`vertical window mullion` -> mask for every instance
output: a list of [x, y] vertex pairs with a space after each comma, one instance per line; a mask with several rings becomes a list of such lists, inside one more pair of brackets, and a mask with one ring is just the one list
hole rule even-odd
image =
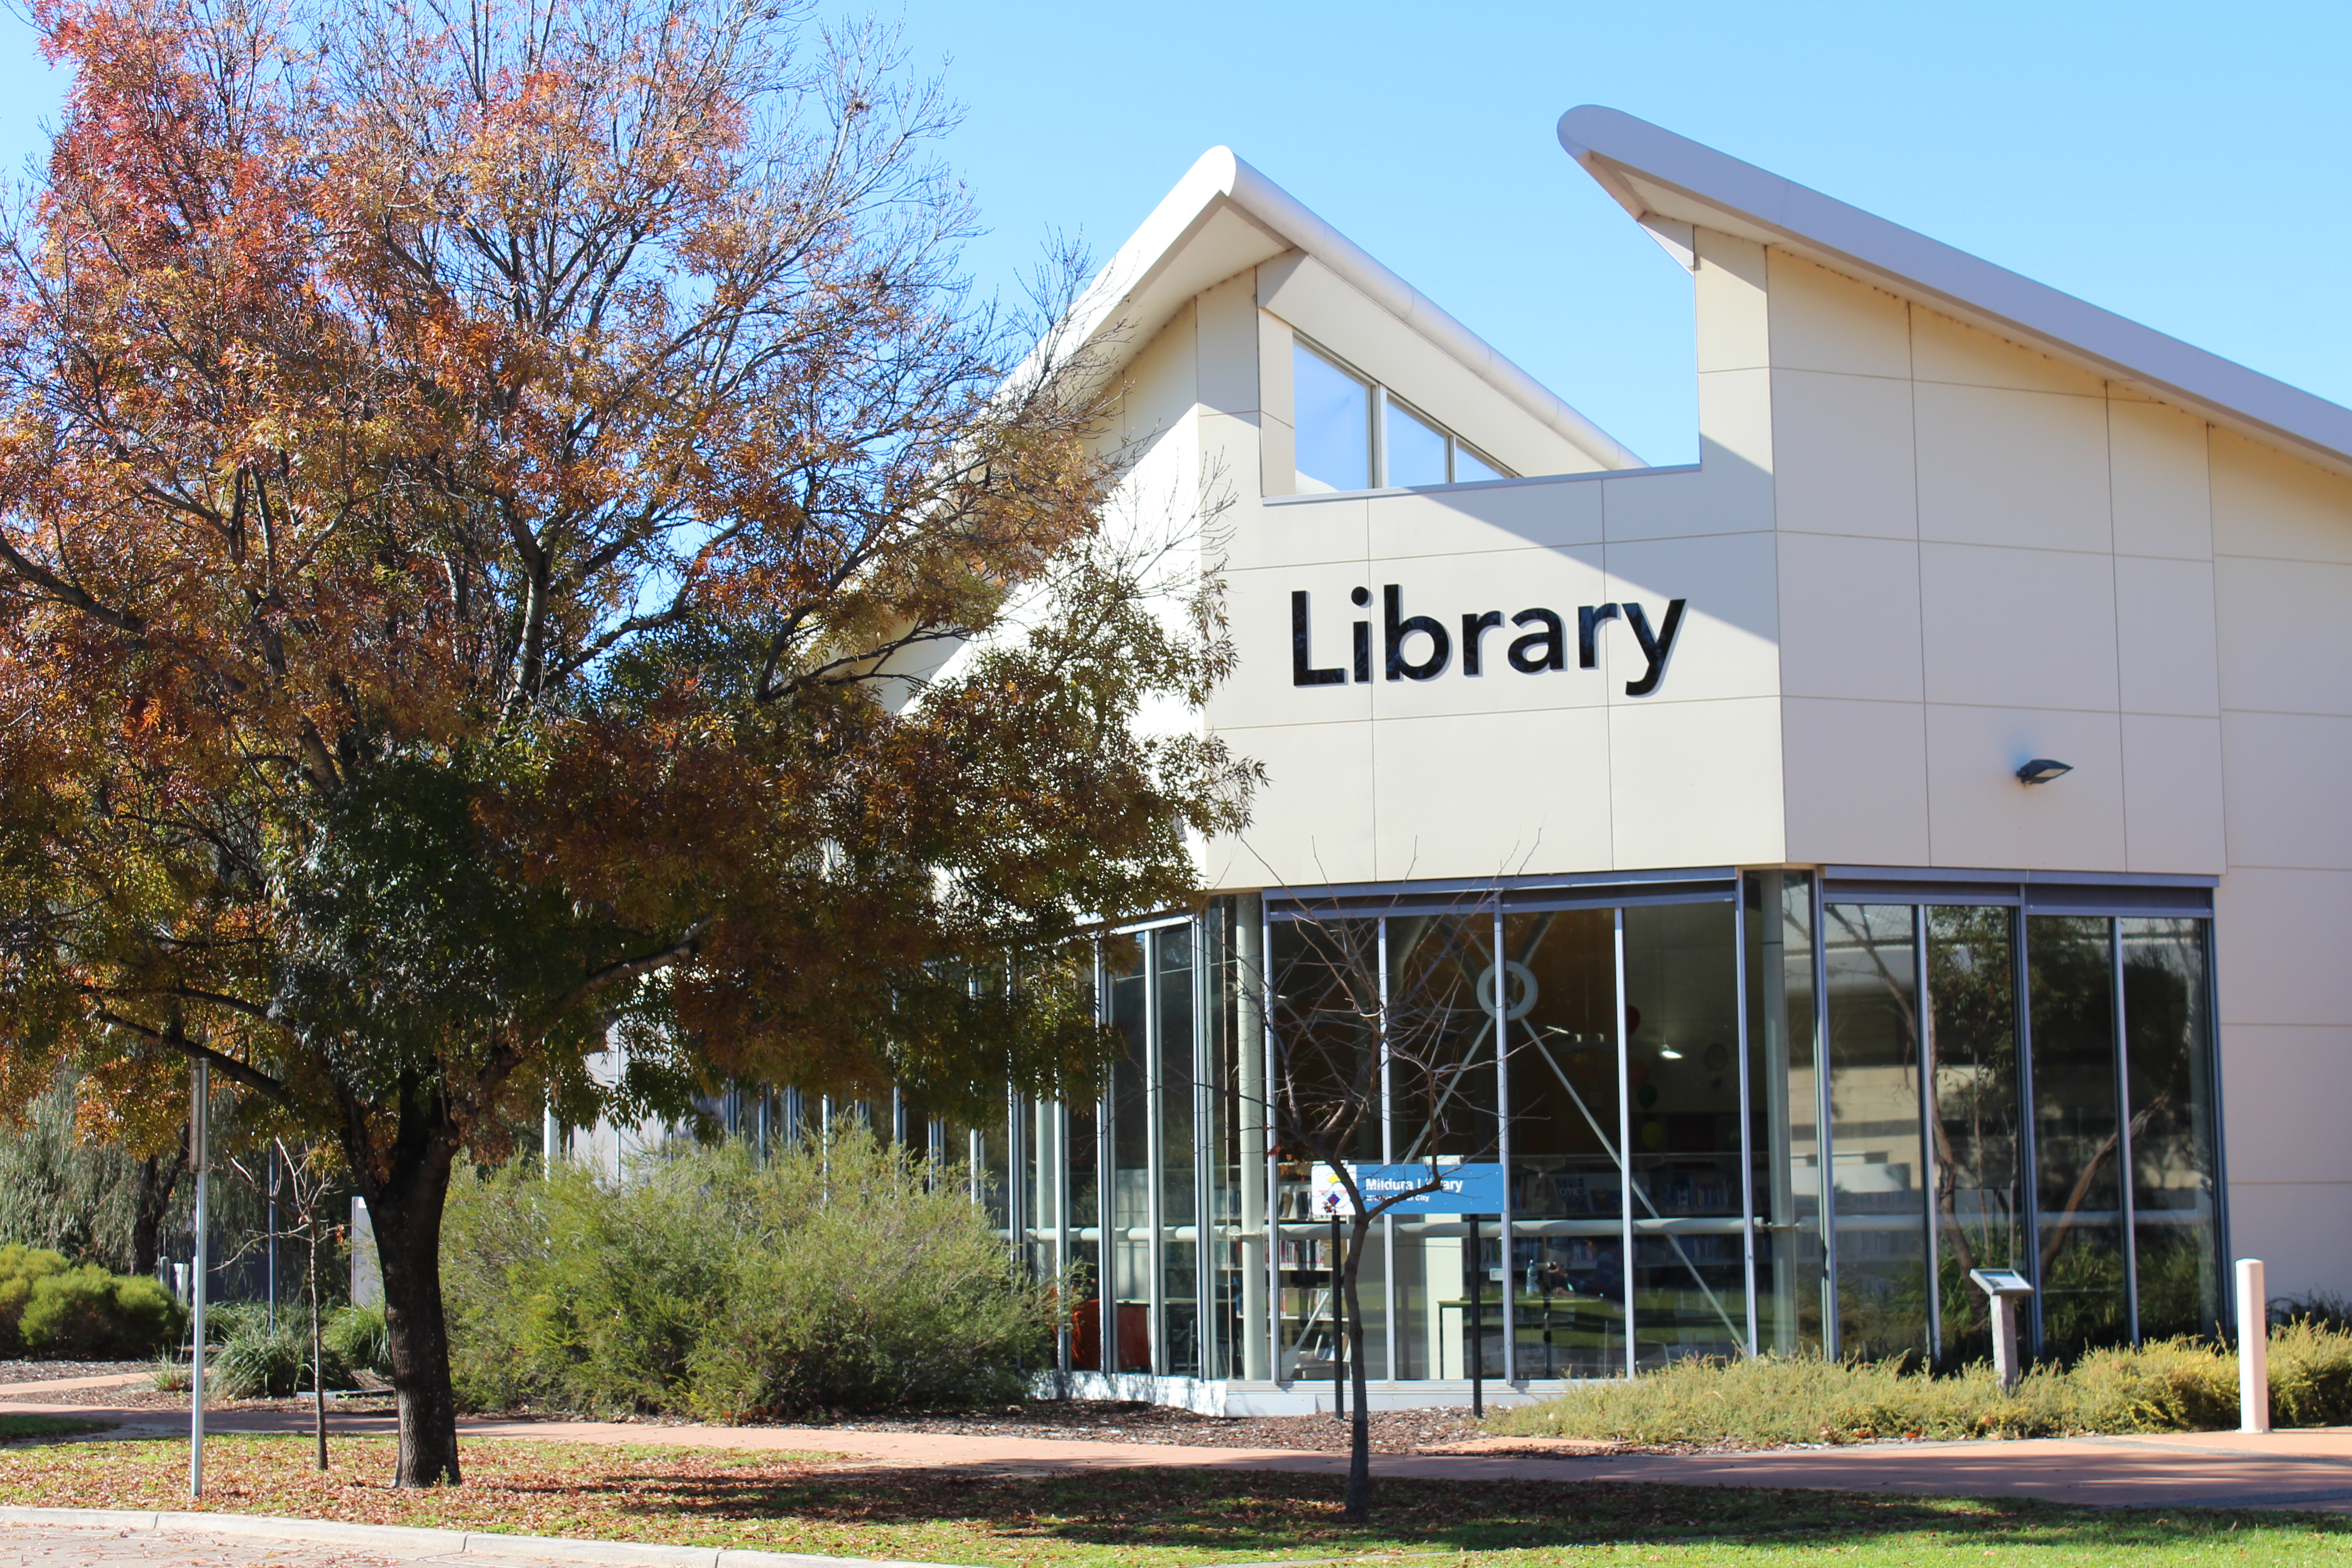
[[2027, 1301], [2026, 1323], [2029, 1343], [2025, 1352], [2039, 1357], [2043, 1341], [2039, 1194], [2040, 1164], [2032, 1047], [2032, 956], [2029, 948], [2030, 923], [2023, 887], [2020, 887], [2013, 935], [2016, 1042], [2019, 1105], [2018, 1128], [2021, 1175], [2021, 1226], [2024, 1239], [2022, 1265], [2035, 1290]]
[[1388, 482], [1388, 467], [1386, 447], [1386, 431], [1388, 402], [1387, 387], [1375, 382], [1370, 386], [1367, 402], [1370, 424], [1368, 445], [1370, 463], [1370, 489], [1384, 488]]
[[[1517, 1382], [1515, 1300], [1513, 1275], [1515, 1254], [1514, 1215], [1512, 1210], [1513, 1176], [1507, 1039], [1508, 978], [1506, 964], [1503, 910], [1498, 900], [1492, 921], [1490, 972], [1495, 977], [1492, 1000], [1496, 1083], [1497, 1142], [1503, 1170], [1502, 1210], [1497, 1222], [1502, 1263], [1501, 1322], [1504, 1355], [1503, 1380], [1514, 1384]], [[1486, 1275], [1482, 1257], [1474, 1261], [1475, 1287], [1483, 1293]], [[1483, 1343], [1475, 1348], [1483, 1362]]]
[[[1376, 951], [1380, 972], [1380, 1142], [1382, 1164], [1393, 1163], [1393, 1109], [1390, 1035], [1390, 1008], [1389, 921], [1384, 916], [1379, 921]], [[1382, 1290], [1387, 1378], [1392, 1382], [1397, 1375], [1397, 1339], [1398, 1306], [1395, 1259], [1395, 1221], [1393, 1212], [1381, 1216], [1383, 1270]]]
[[1614, 988], [1612, 1024], [1615, 1038], [1618, 1072], [1618, 1160], [1621, 1180], [1620, 1213], [1622, 1253], [1622, 1278], [1625, 1375], [1629, 1380], [1636, 1376], [1637, 1365], [1634, 1291], [1636, 1274], [1633, 1181], [1631, 1170], [1632, 1132], [1631, 1126], [1630, 1043], [1626, 1027], [1627, 987], [1623, 907], [1612, 910], [1612, 953], [1614, 968]]
[[2116, 1081], [2118, 1191], [2127, 1326], [2132, 1344], [2140, 1342], [2137, 1266], [2135, 1171], [2132, 1141], [2127, 1016], [2124, 987], [2125, 974], [2122, 922], [2120, 918], [2109, 919], [2109, 934], [2112, 982], [2112, 1026]]
[[1832, 1362], [1840, 1358], [1837, 1238], [1831, 1091], [1832, 1063], [1826, 957], [1825, 894], [1822, 876], [1814, 874], [1809, 892], [1813, 982], [1814, 1072], [1818, 1194], [1816, 1218], [1822, 1228], [1822, 1339], [1824, 1356]]
[[1919, 1136], [1925, 1233], [1924, 1271], [1927, 1287], [1927, 1353], [1931, 1366], [1942, 1349], [1939, 1262], [1941, 1217], [1937, 1194], [1942, 1175], [1936, 1157], [1937, 1106], [1934, 1082], [1933, 1028], [1929, 986], [1927, 907], [1922, 903], [1912, 908], [1915, 969], [1915, 1050], [1920, 1113]]
[[1145, 1032], [1144, 1071], [1146, 1150], [1145, 1260], [1147, 1270], [1147, 1299], [1150, 1333], [1150, 1371], [1157, 1376], [1167, 1371], [1163, 1236], [1163, 1189], [1165, 1153], [1163, 1131], [1164, 1099], [1161, 1081], [1163, 1046], [1160, 969], [1164, 933], [1157, 929], [1143, 935], [1143, 969]]
[[1759, 1353], [1759, 1315], [1757, 1295], [1757, 1224], [1754, 1180], [1747, 943], [1746, 915], [1746, 879], [1734, 881], [1734, 931], [1735, 1003], [1737, 1016], [1737, 1071], [1738, 1075], [1738, 1152], [1742, 1201], [1742, 1245], [1746, 1298], [1747, 1358], [1755, 1359]]

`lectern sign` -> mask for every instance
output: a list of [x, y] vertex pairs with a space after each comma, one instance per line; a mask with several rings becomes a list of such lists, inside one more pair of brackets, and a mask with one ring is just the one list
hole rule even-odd
[[[1399, 1214], [1494, 1215], [1503, 1212], [1506, 1187], [1502, 1164], [1484, 1163], [1431, 1166], [1419, 1164], [1348, 1166], [1369, 1206], [1377, 1208], [1384, 1200], [1407, 1194], [1384, 1212]], [[1317, 1164], [1313, 1173], [1313, 1205], [1317, 1217], [1351, 1217], [1356, 1213], [1346, 1187], [1331, 1166]]]

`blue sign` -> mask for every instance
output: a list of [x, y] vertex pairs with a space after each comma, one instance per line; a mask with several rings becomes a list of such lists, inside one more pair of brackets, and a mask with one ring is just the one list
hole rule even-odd
[[[1349, 1166], [1368, 1208], [1380, 1212], [1403, 1214], [1498, 1215], [1503, 1210], [1506, 1187], [1503, 1165], [1496, 1163], [1430, 1166], [1423, 1164]], [[1318, 1216], [1352, 1216], [1355, 1209], [1336, 1173], [1325, 1165], [1314, 1168], [1314, 1208]], [[1406, 1194], [1381, 1210], [1383, 1201]]]

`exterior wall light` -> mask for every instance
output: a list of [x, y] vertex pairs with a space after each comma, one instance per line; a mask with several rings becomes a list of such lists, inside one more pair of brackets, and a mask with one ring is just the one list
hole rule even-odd
[[2071, 764], [2047, 758], [2037, 758], [2026, 762], [2016, 770], [2016, 777], [2024, 784], [2031, 785], [2047, 783], [2071, 771]]

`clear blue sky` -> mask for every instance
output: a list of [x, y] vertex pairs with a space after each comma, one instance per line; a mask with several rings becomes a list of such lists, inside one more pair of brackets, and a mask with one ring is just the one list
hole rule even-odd
[[[970, 115], [950, 147], [992, 227], [968, 259], [981, 283], [1012, 291], [1057, 226], [1108, 255], [1202, 150], [1224, 142], [1654, 462], [1695, 455], [1687, 279], [1559, 150], [1551, 127], [1563, 109], [1590, 100], [1622, 109], [2336, 401], [2352, 404], [2352, 6], [2294, 4], [1715, 4], [1708, 0], [1533, 5], [997, 5], [908, 0], [905, 31], [919, 61], [942, 66]], [[0, 157], [12, 168], [36, 146], [57, 96], [19, 22], [0, 16]]]

